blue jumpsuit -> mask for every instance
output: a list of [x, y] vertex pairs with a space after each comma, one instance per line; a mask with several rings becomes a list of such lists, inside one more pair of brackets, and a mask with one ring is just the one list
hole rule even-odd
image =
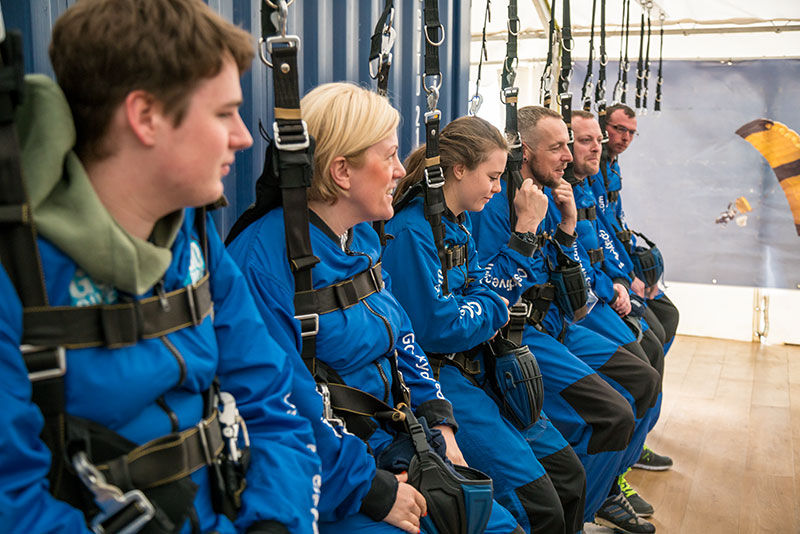
[[[542, 374], [545, 391], [544, 409], [553, 423], [571, 445], [585, 467], [587, 495], [583, 519], [590, 522], [605, 499], [622, 466], [622, 459], [634, 430], [634, 415], [628, 401], [600, 377], [594, 370], [552, 337], [527, 323], [524, 333], [523, 340], [536, 356]], [[549, 274], [542, 251], [538, 250], [531, 255], [510, 232], [508, 204], [504, 180], [501, 193], [494, 196], [481, 212], [472, 213], [473, 231], [480, 263], [487, 266], [487, 284], [513, 303], [518, 299], [520, 293], [537, 284], [549, 282]], [[555, 304], [551, 304], [549, 314], [552, 318], [556, 313]]]
[[[432, 426], [443, 424], [456, 428], [451, 405], [445, 398], [437, 381], [433, 378], [426, 356], [416, 343], [409, 319], [390, 291], [390, 282], [386, 276], [387, 289], [371, 294], [354, 306], [319, 315], [319, 333], [316, 337], [316, 357], [335, 370], [347, 385], [360, 389], [394, 406], [398, 399], [392, 399], [390, 357], [397, 353], [399, 370], [411, 391], [412, 409]], [[389, 495], [393, 504], [397, 484], [394, 476], [376, 468], [375, 461], [356, 437], [339, 427], [332, 433], [326, 423], [319, 423], [321, 409], [315, 406], [304, 414], [314, 421], [326, 479], [323, 484], [320, 532], [383, 532], [399, 534], [400, 530], [384, 522], [377, 522], [358, 510], [370, 487]], [[305, 366], [299, 354], [301, 343], [299, 322], [294, 319], [294, 279], [287, 260], [283, 213], [283, 208], [276, 208], [243, 230], [228, 248], [244, 272], [263, 317], [271, 323], [278, 343], [291, 354], [298, 374]], [[358, 224], [350, 230], [346, 250], [342, 249], [338, 237], [312, 212], [310, 230], [312, 249], [320, 261], [312, 270], [314, 288], [325, 287], [353, 277], [379, 261], [380, 243], [376, 234], [367, 223]], [[516, 522], [506, 510], [495, 505], [486, 532], [508, 534], [517, 528]], [[379, 459], [395, 437], [393, 429], [378, 427], [367, 440], [372, 455]], [[336, 502], [349, 495], [346, 506]], [[306, 380], [311, 381], [311, 375], [305, 370]]]
[[[585, 320], [583, 325], [618, 342], [625, 343], [631, 337], [619, 327], [630, 330], [610, 306], [617, 297], [613, 287], [613, 283], [619, 283], [629, 289], [631, 278], [617, 250], [622, 250], [623, 246], [609, 230], [602, 226], [603, 218], [583, 218], [579, 216], [576, 228], [582, 262], [586, 267], [593, 289], [602, 302]], [[653, 367], [663, 375], [663, 347], [655, 335], [649, 328], [645, 320], [640, 320], [643, 334], [639, 344]], [[588, 179], [584, 179], [573, 186], [575, 202], [579, 212], [584, 209], [596, 208], [596, 201]], [[588, 252], [599, 249], [604, 251], [603, 260], [592, 262]], [[612, 314], [617, 316], [616, 320], [611, 318]]]
[[[597, 205], [605, 220], [608, 228], [614, 233], [629, 229], [625, 220], [621, 196], [621, 174], [617, 159], [609, 163], [604, 158], [600, 164], [605, 165], [605, 172], [608, 182], [601, 171], [592, 177], [593, 181], [591, 185], [593, 193], [597, 201]], [[679, 319], [679, 311], [663, 292], [659, 291], [656, 297], [647, 301], [647, 312], [646, 316], [663, 346], [666, 355], [674, 339]], [[633, 265], [623, 247], [621, 252], [627, 268], [632, 270]], [[631, 236], [631, 245], [636, 245], [636, 236]]]
[[[166, 292], [181, 288], [201, 276], [207, 260], [215, 317], [206, 317], [201, 324], [119, 349], [93, 348], [67, 350], [66, 413], [100, 423], [137, 444], [192, 427], [203, 417], [203, 394], [217, 375], [222, 390], [232, 393], [248, 426], [252, 456], [242, 508], [235, 526], [225, 517], [212, 511], [207, 471], [204, 467], [190, 476], [199, 487], [194, 503], [201, 532], [240, 533], [255, 521], [272, 520], [283, 524], [294, 534], [311, 532], [316, 513], [313, 497], [319, 486], [319, 459], [312, 453], [313, 437], [309, 423], [296, 415], [292, 400], [292, 368], [286, 362], [286, 354], [275, 344], [261, 321], [242, 275], [225, 250], [208, 216], [208, 258], [203, 258], [193, 223], [195, 210], [187, 209], [171, 250], [173, 259], [163, 278]], [[43, 422], [39, 409], [30, 402], [31, 386], [18, 349], [21, 332], [20, 309], [13, 290], [3, 276], [0, 294], [3, 320], [11, 325], [2, 329], [0, 392], [2, 406], [0, 442], [0, 523], [16, 532], [89, 533], [82, 513], [50, 495], [46, 481], [51, 453], [39, 438]], [[96, 299], [112, 304], [118, 295], [90, 277], [68, 256], [42, 236], [38, 240], [49, 302], [55, 306], [85, 305]], [[192, 532], [188, 520], [180, 532]], [[134, 298], [152, 296], [152, 289]]]
[[[613, 297], [611, 284], [599, 285], [592, 283], [598, 278], [578, 237], [569, 247], [557, 243], [547, 247], [548, 261], [555, 266], [557, 260], [554, 246], [560, 246], [562, 251], [580, 263], [588, 286], [593, 290], [597, 287], [602, 291], [596, 304], [580, 324], [568, 325], [564, 330], [563, 321], [545, 321], [545, 327], [550, 334], [556, 336], [563, 329], [563, 342], [569, 350], [602, 376], [631, 403], [636, 419], [636, 429], [624, 457], [621, 472], [625, 472], [638, 459], [648, 431], [654, 426], [660, 407], [661, 376], [650, 364], [632, 333], [615, 312], [603, 299]], [[562, 217], [549, 189], [544, 189], [549, 198], [548, 210], [545, 218], [540, 226], [540, 230], [555, 236], [562, 234], [558, 226]]]
[[[498, 407], [484, 391], [467, 378], [455, 366], [443, 365], [438, 377], [460, 423], [459, 444], [468, 463], [493, 477], [496, 499], [512, 513], [527, 532], [574, 532], [582, 512], [585, 487], [583, 470], [577, 458], [549, 420], [543, 417], [525, 436], [500, 414]], [[507, 308], [496, 292], [484, 284], [484, 271], [478, 264], [476, 247], [469, 233], [470, 221], [467, 213], [457, 219], [445, 216], [446, 246], [465, 245], [469, 248], [467, 264], [448, 270], [449, 295], [443, 296], [441, 268], [430, 226], [424, 217], [422, 198], [418, 197], [386, 224], [386, 232], [393, 236], [384, 249], [383, 266], [392, 276], [398, 289], [397, 297], [409, 314], [420, 344], [427, 352], [444, 353], [466, 351], [490, 339], [506, 322]], [[559, 494], [537, 458], [552, 457], [553, 464], [561, 466], [562, 473], [556, 477], [563, 481], [563, 496]], [[475, 378], [483, 384], [483, 355], [478, 355], [482, 373]]]

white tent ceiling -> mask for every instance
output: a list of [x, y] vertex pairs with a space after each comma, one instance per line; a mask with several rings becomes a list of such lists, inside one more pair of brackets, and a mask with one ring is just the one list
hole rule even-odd
[[[759, 2], [736, 0], [655, 0], [650, 12], [654, 32], [660, 28], [659, 16], [663, 11], [665, 33], [664, 58], [721, 58], [800, 57], [800, 0], [763, 0]], [[546, 53], [546, 27], [541, 15], [549, 16], [549, 2], [545, 0], [517, 0], [521, 28], [520, 39], [528, 43], [521, 47], [520, 59], [541, 59]], [[508, 2], [504, 0], [490, 0], [491, 20], [486, 29], [490, 60], [500, 61], [504, 54]], [[576, 49], [574, 55], [585, 58], [588, 53], [588, 38], [592, 16], [592, 0], [571, 0], [571, 12], [573, 32], [576, 36]], [[606, 17], [609, 55], [613, 58], [620, 48], [618, 36], [621, 30], [622, 0], [607, 0]], [[486, 0], [472, 0], [471, 27], [473, 46], [473, 63], [477, 63], [486, 6]], [[631, 0], [631, 46], [638, 46], [640, 17], [644, 10], [639, 0]], [[561, 21], [562, 2], [556, 2], [556, 20]]]

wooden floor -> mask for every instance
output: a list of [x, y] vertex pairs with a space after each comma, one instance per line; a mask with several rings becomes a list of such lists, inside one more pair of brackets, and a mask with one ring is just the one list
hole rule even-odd
[[[656, 525], [658, 534], [800, 534], [800, 347], [782, 345], [772, 346], [679, 335], [667, 357], [664, 384], [664, 400], [659, 422], [647, 439], [647, 444], [659, 453], [671, 456], [676, 464], [671, 470], [663, 472], [630, 471], [627, 479], [656, 510], [651, 520]], [[608, 529], [587, 525], [586, 534], [609, 533]]]

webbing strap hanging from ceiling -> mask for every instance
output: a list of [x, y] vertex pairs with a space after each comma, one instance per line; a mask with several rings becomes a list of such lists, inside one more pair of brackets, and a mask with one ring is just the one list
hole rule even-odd
[[513, 232], [516, 224], [516, 215], [513, 202], [517, 189], [521, 186], [522, 180], [521, 170], [523, 157], [522, 146], [518, 130], [518, 118], [517, 113], [519, 89], [514, 85], [518, 60], [518, 36], [520, 28], [520, 21], [518, 17], [517, 0], [509, 0], [507, 29], [508, 29], [506, 56], [504, 61], [501, 82], [501, 100], [504, 104], [506, 113], [505, 133], [510, 143], [510, 149], [503, 178], [507, 181], [507, 197], [509, 205], [510, 227]]
[[644, 76], [644, 57], [645, 27], [645, 15], [643, 10], [641, 15], [639, 53], [637, 62], [636, 81], [635, 106], [636, 111], [641, 110]]
[[662, 69], [663, 63], [663, 42], [664, 30], [663, 26], [665, 15], [663, 11], [661, 11], [659, 17], [661, 25], [660, 32], [660, 42], [659, 61], [655, 100], [654, 107], [654, 111], [656, 115], [660, 115], [661, 109], [662, 93], [663, 73]]
[[377, 93], [383, 96], [387, 96], [388, 92], [388, 80], [389, 72], [393, 57], [392, 52], [392, 48], [396, 38], [396, 31], [393, 26], [395, 11], [393, 5], [393, 0], [385, 0], [384, 9], [377, 22], [372, 36], [371, 41], [369, 60], [369, 73], [371, 78], [377, 80]]
[[[572, 115], [572, 94], [569, 90], [569, 86], [572, 75], [572, 63], [571, 54], [574, 44], [572, 37], [571, 30], [570, 0], [563, 0], [563, 10], [561, 34], [561, 67], [558, 80], [558, 98], [561, 109], [562, 117], [568, 129], [569, 137], [568, 143], [570, 151], [573, 152], [574, 135], [571, 127]], [[564, 170], [564, 179], [574, 185], [576, 182], [574, 175], [573, 164], [571, 161]]]
[[[425, 167], [422, 185], [425, 216], [431, 227], [437, 251], [442, 268], [442, 291], [444, 296], [449, 294], [447, 275], [447, 258], [444, 244], [445, 230], [443, 219], [446, 208], [443, 188], [445, 180], [440, 163], [439, 144], [441, 113], [437, 107], [442, 80], [442, 75], [439, 65], [439, 48], [445, 40], [445, 30], [439, 19], [438, 0], [425, 0], [423, 31], [425, 42], [425, 70], [422, 76], [422, 85], [427, 94], [427, 111], [424, 115], [426, 135]], [[429, 84], [429, 79], [435, 81]]]
[[646, 114], [647, 112], [648, 88], [651, 70], [650, 61], [651, 27], [651, 14], [652, 2], [648, 2], [647, 7], [647, 38], [645, 56], [644, 77], [643, 81], [642, 104], [642, 114]]
[[589, 45], [589, 53], [586, 74], [583, 82], [582, 91], [582, 109], [587, 112], [591, 111], [592, 90], [593, 86], [593, 70], [594, 48], [595, 22], [597, 0], [592, 0], [592, 10], [591, 27]]
[[552, 100], [551, 94], [552, 78], [553, 50], [556, 30], [555, 27], [555, 6], [556, 0], [551, 0], [548, 40], [548, 49], [546, 61], [540, 84], [540, 101], [543, 107], [549, 108]]
[[491, 19], [491, 12], [490, 10], [491, 0], [487, 0], [484, 16], [484, 21], [482, 33], [482, 41], [475, 90], [475, 94], [470, 98], [469, 103], [468, 115], [472, 116], [476, 115], [482, 105], [483, 99], [482, 95], [480, 95], [480, 86], [483, 62], [484, 60], [488, 61], [488, 56], [486, 34], [487, 26]]
[[608, 142], [608, 135], [606, 129], [606, 99], [605, 95], [606, 91], [606, 68], [608, 61], [608, 56], [606, 50], [606, 24], [605, 20], [606, 4], [606, 0], [601, 0], [600, 7], [600, 40], [599, 57], [598, 80], [595, 90], [595, 102], [598, 116], [598, 120], [603, 136], [603, 143]]
[[628, 54], [630, 16], [630, 0], [623, 0], [622, 27], [620, 55], [618, 70], [618, 78], [614, 88], [613, 99], [614, 104], [626, 101], [627, 89], [627, 73], [630, 67]]
[[[313, 172], [313, 148], [306, 125], [301, 116], [298, 76], [298, 54], [301, 40], [295, 35], [287, 35], [288, 6], [285, 0], [276, 0], [278, 6], [268, 0], [262, 3], [262, 36], [259, 47], [262, 61], [273, 70], [274, 116], [273, 130], [281, 195], [283, 208], [288, 260], [295, 280], [295, 295], [313, 290], [312, 269], [319, 261], [312, 251], [309, 229], [309, 212], [307, 200], [307, 189], [310, 185]], [[296, 309], [301, 324], [303, 345], [302, 350], [303, 358], [313, 375], [315, 371], [316, 348], [315, 344], [319, 318]], [[261, 46], [265, 44], [273, 62], [268, 61]], [[277, 29], [273, 23], [275, 13], [279, 24]]]
[[[392, 50], [396, 37], [396, 31], [393, 26], [395, 11], [392, 0], [385, 0], [384, 8], [377, 22], [371, 39], [369, 61], [368, 65], [370, 77], [377, 80], [377, 93], [388, 98], [388, 89], [389, 73], [393, 57]], [[386, 246], [387, 240], [385, 232], [385, 220], [378, 220], [373, 222], [373, 227], [378, 234], [382, 246]]]

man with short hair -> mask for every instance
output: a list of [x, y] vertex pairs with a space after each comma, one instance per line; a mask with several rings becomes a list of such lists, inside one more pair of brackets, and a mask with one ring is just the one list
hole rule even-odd
[[[636, 114], [632, 109], [624, 104], [615, 104], [607, 109], [607, 118], [606, 129], [608, 136], [608, 141], [604, 149], [600, 171], [595, 177], [592, 187], [600, 208], [627, 251], [636, 245], [636, 237], [632, 235], [625, 219], [621, 196], [622, 179], [619, 164], [619, 156], [628, 149], [634, 138], [638, 136]], [[668, 352], [676, 332], [680, 314], [677, 309], [656, 284], [648, 288], [644, 287], [644, 282], [634, 276], [631, 289], [639, 296], [647, 299], [646, 319], [664, 345], [664, 352]], [[649, 465], [651, 469], [664, 466]], [[632, 262], [627, 265], [632, 269]]]
[[[201, 0], [80, 0], [54, 23], [50, 54], [59, 85], [39, 74], [26, 78], [24, 103], [16, 112], [24, 180], [38, 237], [4, 265], [10, 274], [42, 262], [33, 285], [15, 282], [16, 289], [0, 275], [0, 312], [11, 327], [0, 338], [2, 446], [0, 456], [0, 523], [13, 532], [120, 532], [307, 533], [315, 530], [320, 469], [310, 425], [292, 405], [292, 368], [262, 322], [243, 277], [225, 249], [204, 206], [222, 199], [222, 182], [237, 154], [253, 142], [237, 110], [243, 99], [239, 79], [253, 59], [252, 37], [214, 13]], [[26, 364], [35, 365], [34, 356], [60, 355], [61, 363], [44, 377], [26, 370], [18, 347], [23, 342]], [[40, 287], [45, 297], [41, 306], [30, 306], [30, 288]], [[23, 311], [14, 289], [26, 303]]]
[[[635, 429], [618, 474], [638, 456], [660, 391], [660, 376], [649, 364], [645, 355], [619, 317], [606, 303], [598, 302], [593, 309], [605, 309], [613, 328], [617, 329], [623, 342], [610, 339], [571, 321], [570, 310], [561, 309], [558, 305], [551, 306], [543, 323], [544, 329], [552, 336], [562, 341], [569, 351], [594, 370], [627, 400], [635, 414]], [[563, 254], [580, 263], [587, 281], [591, 285], [592, 266], [588, 261], [577, 234], [578, 214], [571, 185], [564, 179], [564, 172], [572, 157], [568, 147], [569, 136], [566, 126], [558, 113], [540, 106], [528, 106], [518, 110], [519, 129], [523, 146], [523, 159], [522, 174], [524, 178], [531, 178], [550, 196], [550, 207], [540, 229], [554, 238], [546, 247], [548, 264], [552, 271], [559, 263], [559, 257]], [[595, 521], [604, 522], [627, 532], [647, 533], [656, 531], [651, 524], [637, 517], [614, 483], [610, 491], [600, 496], [602, 504]], [[583, 154], [578, 150], [576, 160], [584, 160]]]

